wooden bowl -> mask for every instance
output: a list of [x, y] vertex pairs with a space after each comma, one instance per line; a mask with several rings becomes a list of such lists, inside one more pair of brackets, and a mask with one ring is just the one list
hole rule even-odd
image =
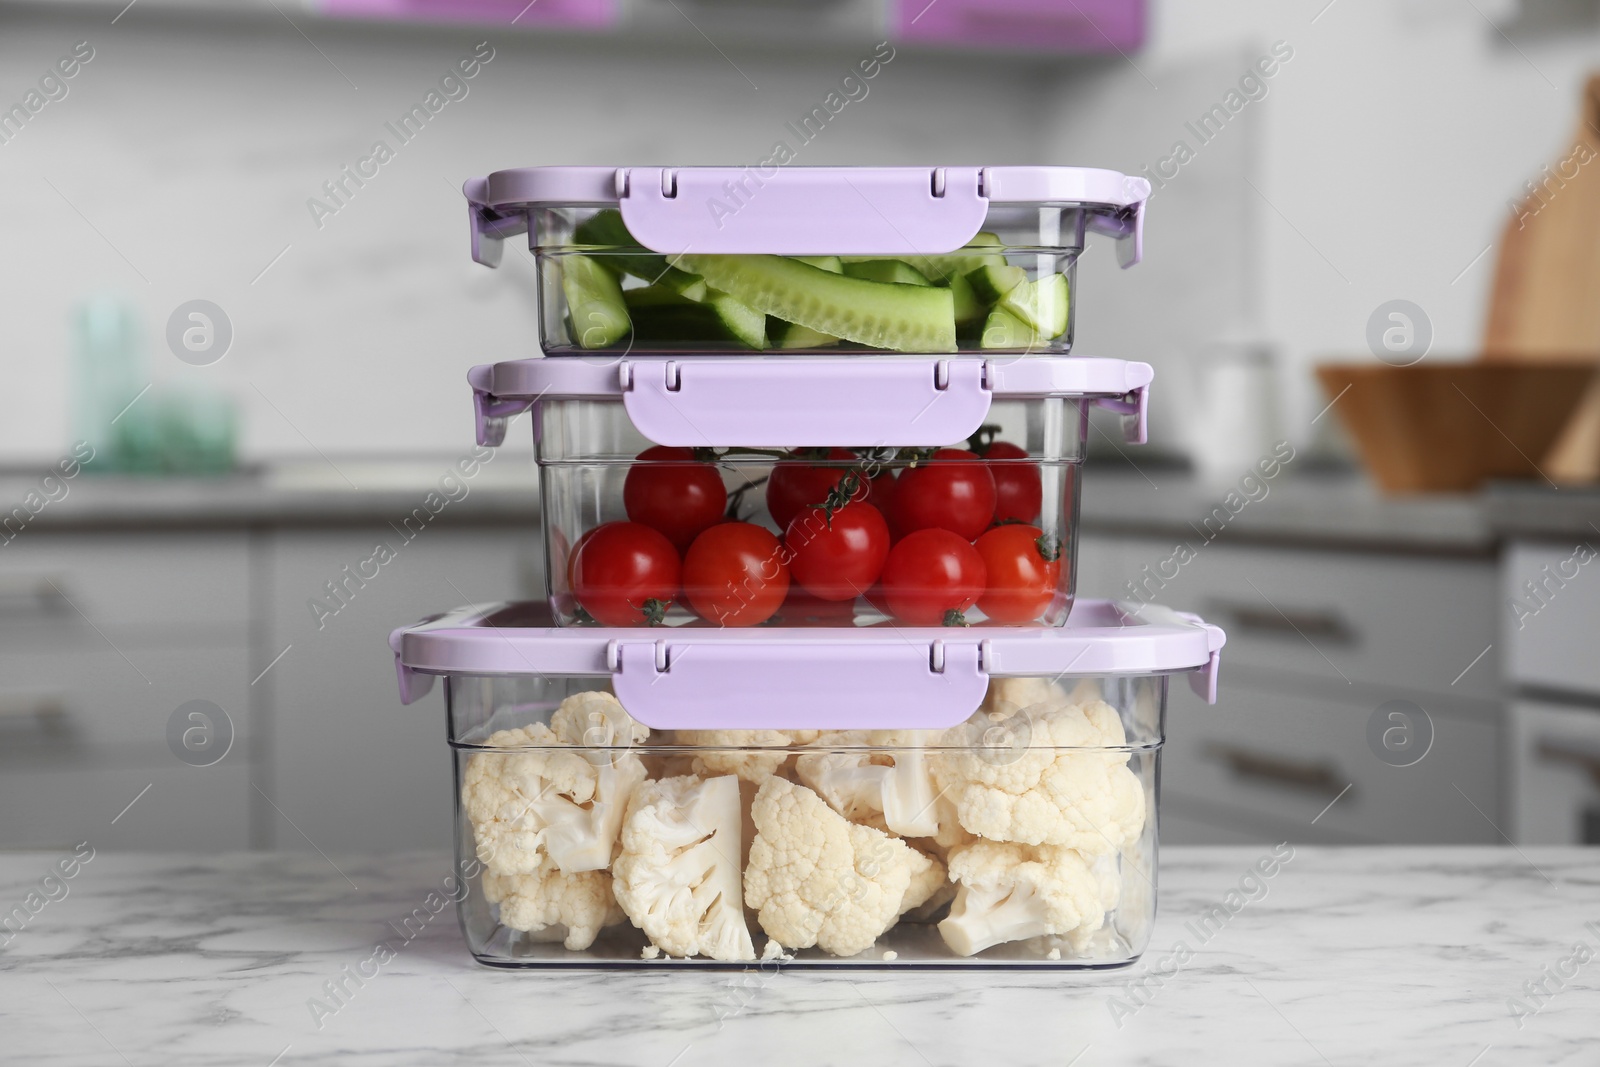
[[1317, 377], [1375, 482], [1387, 493], [1468, 491], [1491, 479], [1547, 479], [1541, 467], [1597, 372], [1596, 366], [1554, 361], [1517, 363], [1436, 363], [1398, 368], [1374, 363], [1318, 365]]

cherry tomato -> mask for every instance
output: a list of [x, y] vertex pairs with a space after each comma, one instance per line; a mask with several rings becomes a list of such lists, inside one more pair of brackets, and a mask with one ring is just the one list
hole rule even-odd
[[818, 599], [830, 601], [852, 600], [861, 595], [877, 581], [890, 547], [888, 526], [881, 513], [869, 503], [851, 502], [829, 513], [823, 508], [806, 508], [792, 519], [785, 533], [785, 543], [791, 555], [790, 564], [793, 580]]
[[972, 606], [984, 590], [986, 575], [983, 559], [970, 543], [948, 530], [924, 529], [909, 534], [892, 548], [883, 568], [882, 583], [885, 598], [892, 614], [909, 625], [966, 625], [962, 613]]
[[[786, 529], [795, 516], [805, 507], [823, 505], [834, 488], [857, 461], [854, 454], [843, 448], [832, 448], [826, 454], [827, 467], [811, 462], [788, 460], [776, 463], [766, 485], [766, 499], [770, 515], [779, 529]], [[853, 499], [866, 499], [870, 488], [863, 486]]]
[[977, 540], [975, 547], [986, 567], [986, 589], [977, 601], [978, 608], [992, 621], [1005, 625], [1037, 621], [1050, 606], [1060, 584], [1063, 547], [1058, 539], [1045, 536], [1035, 525], [1009, 524], [990, 529]]
[[783, 604], [775, 617], [784, 626], [815, 625], [845, 626], [853, 624], [855, 613], [854, 605], [849, 601], [828, 601], [815, 597], [795, 583], [790, 588]]
[[782, 604], [790, 586], [790, 575], [778, 538], [760, 526], [743, 522], [725, 522], [708, 528], [697, 537], [684, 559], [684, 592], [694, 611], [709, 621], [723, 626], [752, 626], [768, 620]]
[[867, 498], [867, 502], [874, 506], [886, 517], [890, 514], [895, 493], [898, 487], [898, 482], [894, 471], [886, 469], [871, 479]]
[[972, 452], [954, 449], [941, 449], [928, 461], [900, 473], [893, 497], [892, 516], [895, 533], [902, 537], [918, 530], [929, 529], [947, 530], [970, 542], [991, 525], [995, 510], [996, 489], [994, 475]]
[[649, 526], [663, 533], [680, 553], [686, 550], [700, 532], [721, 520], [727, 505], [727, 497], [721, 476], [714, 464], [694, 460], [692, 450], [680, 447], [654, 446], [640, 453], [625, 477], [623, 499], [627, 515], [631, 521]]
[[1017, 522], [1032, 523], [1039, 518], [1042, 499], [1042, 478], [1039, 464], [1026, 462], [1030, 458], [1026, 450], [1010, 442], [993, 442], [982, 453], [994, 478], [996, 487], [996, 503], [993, 519], [995, 523]]
[[643, 524], [619, 521], [604, 524], [586, 533], [578, 543], [569, 567], [572, 589], [580, 605], [600, 624], [611, 626], [657, 625], [680, 590], [681, 565], [678, 553], [663, 534]]

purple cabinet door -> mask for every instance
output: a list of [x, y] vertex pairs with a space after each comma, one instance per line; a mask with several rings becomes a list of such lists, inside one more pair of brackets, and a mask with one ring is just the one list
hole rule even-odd
[[618, 0], [539, 0], [531, 5], [525, 0], [315, 0], [318, 9], [328, 16], [438, 22], [455, 21], [528, 27], [543, 25], [596, 28], [607, 28], [617, 23]]
[[907, 0], [892, 0], [891, 25], [898, 39], [908, 42], [1053, 52], [1095, 52], [1137, 49], [1145, 39], [1145, 0]]

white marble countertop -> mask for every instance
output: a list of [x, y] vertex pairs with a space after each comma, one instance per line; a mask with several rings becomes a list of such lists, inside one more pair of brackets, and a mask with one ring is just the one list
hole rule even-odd
[[[444, 855], [363, 857], [257, 853], [204, 856], [96, 855], [9, 937], [0, 929], [0, 1060], [13, 1064], [290, 1066], [300, 1064], [538, 1065], [951, 1064], [1123, 1064], [1418, 1065], [1593, 1064], [1600, 1032], [1600, 848], [1301, 849], [1260, 894], [1203, 943], [1189, 923], [1236, 888], [1262, 849], [1169, 849], [1162, 858], [1162, 916], [1143, 962], [1109, 972], [886, 971], [737, 973], [555, 971], [514, 973], [480, 968], [466, 953], [450, 909], [436, 916], [409, 942], [394, 924], [420, 906], [451, 869]], [[58, 856], [26, 852], [0, 857], [0, 903], [25, 907]], [[386, 939], [395, 957], [320, 1021], [308, 1005]], [[1530, 995], [1529, 983], [1544, 982], [1549, 996]], [[1530, 1013], [1518, 1020], [1511, 997]]]

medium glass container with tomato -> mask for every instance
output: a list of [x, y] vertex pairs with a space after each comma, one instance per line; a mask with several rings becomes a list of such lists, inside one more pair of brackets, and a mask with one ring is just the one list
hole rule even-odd
[[474, 260], [493, 267], [501, 261], [504, 239], [525, 235], [536, 267], [541, 351], [549, 355], [595, 353], [906, 353], [1003, 352], [1050, 355], [1070, 351], [1076, 310], [1074, 267], [1091, 231], [1113, 236], [1122, 267], [1139, 262], [1148, 180], [1107, 170], [1065, 167], [798, 167], [762, 165], [744, 168], [548, 166], [499, 171], [466, 183]]
[[480, 444], [499, 445], [511, 416], [532, 411], [552, 612], [559, 625], [725, 627], [891, 625], [901, 627], [1060, 625], [1069, 617], [1074, 593], [1080, 474], [1092, 408], [1108, 408], [1120, 415], [1129, 441], [1143, 441], [1151, 368], [1143, 363], [1077, 357], [1026, 359], [793, 357], [723, 357], [586, 360], [532, 359], [482, 366], [472, 370]]

